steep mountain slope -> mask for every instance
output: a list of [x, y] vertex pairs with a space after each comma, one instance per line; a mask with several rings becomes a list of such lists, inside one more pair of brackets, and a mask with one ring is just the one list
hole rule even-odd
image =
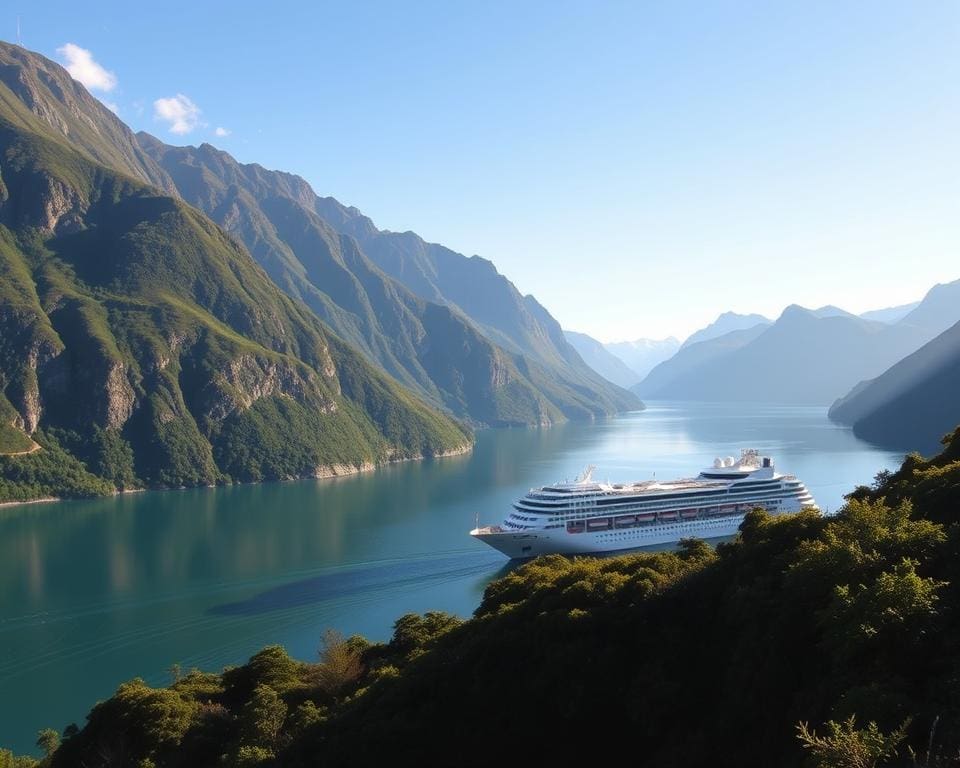
[[943, 332], [960, 320], [960, 279], [949, 283], [936, 285], [928, 292], [915, 309], [908, 313], [898, 324], [909, 325], [922, 329], [930, 340]]
[[637, 373], [626, 365], [620, 358], [613, 354], [600, 342], [586, 334], [569, 331], [564, 331], [565, 336], [584, 361], [595, 371], [608, 380], [624, 388], [628, 388], [639, 381], [639, 377]]
[[673, 390], [672, 386], [675, 381], [683, 382], [684, 377], [695, 375], [700, 368], [715, 360], [723, 357], [748, 344], [768, 329], [763, 323], [749, 328], [737, 330], [683, 347], [673, 356], [653, 368], [643, 381], [631, 388], [640, 397], [659, 397], [671, 399]]
[[[464, 429], [433, 410], [368, 365], [303, 306], [287, 298], [241, 248], [198, 210], [99, 164], [52, 136], [41, 120], [23, 109], [6, 84], [0, 84], [0, 407], [23, 434], [33, 434], [44, 449], [28, 456], [0, 458], [0, 498], [23, 498], [55, 492], [98, 493], [113, 487], [194, 485], [226, 481], [325, 475], [353, 471], [384, 461], [466, 449], [470, 439]], [[63, 490], [67, 469], [77, 481]]]
[[564, 336], [559, 323], [531, 296], [523, 296], [507, 278], [499, 273], [491, 262], [478, 256], [467, 257], [437, 244], [428, 243], [413, 232], [397, 233], [378, 230], [371, 220], [352, 207], [347, 207], [330, 197], [315, 199], [315, 211], [336, 230], [356, 238], [366, 254], [385, 272], [422, 298], [461, 310], [489, 338], [506, 349], [521, 353], [532, 363], [539, 363], [552, 379], [562, 379], [568, 386], [587, 395], [599, 412], [608, 413], [641, 407], [640, 402], [628, 392], [613, 385], [587, 366]]
[[673, 356], [681, 346], [679, 340], [673, 337], [658, 340], [652, 339], [638, 339], [631, 341], [615, 342], [604, 345], [608, 351], [623, 362], [636, 376], [635, 383], [643, 378], [657, 365]]
[[183, 198], [201, 209], [244, 243], [272, 278], [289, 294], [305, 302], [340, 335], [363, 352], [368, 359], [423, 396], [461, 416], [483, 424], [544, 424], [568, 418], [583, 418], [611, 413], [629, 403], [623, 392], [612, 396], [610, 384], [586, 381], [572, 366], [522, 354], [512, 345], [506, 350], [484, 336], [456, 306], [426, 301], [384, 273], [368, 258], [353, 235], [337, 231], [316, 212], [320, 201], [303, 178], [242, 163], [207, 144], [197, 147], [170, 147], [145, 133], [138, 136], [140, 145], [170, 174]]
[[792, 404], [827, 405], [863, 378], [877, 375], [894, 362], [919, 347], [926, 339], [923, 330], [902, 323], [892, 327], [863, 320], [847, 314], [834, 314], [818, 317], [816, 313], [797, 306], [787, 308], [778, 320], [747, 343], [734, 346], [723, 354], [711, 356], [707, 362], [688, 369], [670, 381], [651, 380], [653, 374], [636, 389], [647, 397], [702, 400], [753, 401]]
[[45, 132], [53, 139], [66, 139], [74, 149], [101, 164], [176, 196], [176, 189], [167, 174], [142, 150], [128, 127], [60, 66], [19, 46], [0, 41], [0, 82], [7, 87], [0, 91], [0, 107], [6, 119], [20, 129]]
[[692, 334], [683, 343], [682, 347], [687, 347], [697, 343], [722, 336], [733, 331], [743, 330], [760, 325], [768, 325], [772, 322], [767, 318], [758, 314], [749, 314], [745, 315], [734, 312], [724, 312], [714, 322]]
[[867, 440], [894, 448], [931, 454], [939, 449], [940, 437], [960, 420], [960, 327], [958, 323], [872, 380], [863, 382], [834, 404], [830, 411], [830, 418], [853, 426], [855, 434]]

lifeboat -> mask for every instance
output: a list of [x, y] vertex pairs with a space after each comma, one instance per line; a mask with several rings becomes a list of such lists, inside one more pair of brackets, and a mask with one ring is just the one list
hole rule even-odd
[[656, 517], [656, 513], [647, 513], [643, 514], [640, 514], [636, 516], [637, 521], [642, 523], [645, 522], [650, 522], [654, 521]]
[[698, 516], [698, 509], [687, 509], [680, 512], [680, 516], [685, 519], [694, 518]]
[[571, 521], [567, 523], [566, 529], [568, 533], [580, 533], [584, 532], [585, 528], [584, 522], [582, 521]]
[[587, 529], [591, 531], [604, 530], [608, 530], [611, 526], [611, 518], [602, 518], [600, 519], [592, 519], [587, 521]]
[[630, 527], [635, 525], [637, 521], [637, 516], [620, 516], [615, 519], [615, 527], [620, 528]]
[[667, 520], [672, 521], [678, 518], [678, 511], [669, 511], [667, 512], [660, 512], [659, 516], [661, 520]]

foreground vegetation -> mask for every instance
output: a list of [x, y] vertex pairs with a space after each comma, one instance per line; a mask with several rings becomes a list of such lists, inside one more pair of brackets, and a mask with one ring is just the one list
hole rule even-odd
[[638, 764], [704, 766], [960, 766], [960, 526], [956, 521], [960, 491], [960, 429], [930, 462], [910, 455], [897, 473], [880, 473], [874, 486], [855, 489], [841, 513], [828, 520], [812, 513], [773, 517], [758, 511], [747, 516], [737, 541], [714, 548], [689, 540], [676, 552], [597, 558], [540, 557], [490, 585], [473, 619], [465, 621], [440, 613], [401, 616], [388, 644], [327, 634], [317, 664], [294, 661], [279, 647], [264, 648], [245, 665], [216, 674], [194, 671], [157, 690], [138, 680], [123, 684], [112, 698], [93, 707], [83, 728], [41, 733], [45, 766], [275, 766], [418, 764], [479, 765], [530, 758], [543, 765], [609, 757], [630, 744]]

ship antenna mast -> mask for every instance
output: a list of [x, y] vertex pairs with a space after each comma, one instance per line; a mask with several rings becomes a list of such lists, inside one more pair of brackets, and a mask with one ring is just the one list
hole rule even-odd
[[596, 469], [595, 465], [588, 465], [577, 477], [575, 481], [577, 483], [583, 483], [590, 482], [593, 473]]

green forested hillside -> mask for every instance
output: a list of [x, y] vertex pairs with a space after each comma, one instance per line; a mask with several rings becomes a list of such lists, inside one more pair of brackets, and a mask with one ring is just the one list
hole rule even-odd
[[287, 298], [237, 244], [197, 210], [98, 163], [58, 138], [27, 110], [20, 109], [6, 85], [0, 82], [0, 409], [4, 445], [12, 447], [34, 433], [43, 449], [25, 456], [0, 456], [0, 501], [48, 495], [83, 495], [134, 486], [177, 486], [344, 473], [387, 460], [462, 450], [471, 440], [465, 431], [375, 370], [330, 333], [306, 307]]
[[[322, 202], [302, 177], [237, 162], [231, 155], [206, 144], [196, 147], [172, 147], [143, 132], [137, 136], [143, 150], [169, 174], [183, 198], [198, 207], [243, 242], [277, 284], [292, 296], [303, 301], [348, 342], [365, 354], [366, 358], [427, 399], [459, 416], [483, 425], [538, 425], [570, 418], [589, 418], [641, 406], [632, 397], [601, 379], [591, 380], [574, 371], [567, 361], [545, 359], [513, 344], [494, 343], [459, 308], [421, 298], [375, 265], [352, 234], [337, 231], [320, 214]], [[536, 349], [546, 349], [546, 339]]]
[[82, 730], [71, 729], [49, 765], [255, 766], [569, 764], [614, 760], [628, 744], [631, 763], [653, 766], [956, 766], [960, 747], [960, 619], [960, 429], [934, 461], [911, 455], [897, 473], [881, 473], [873, 487], [856, 489], [840, 514], [828, 519], [811, 512], [774, 517], [760, 511], [749, 514], [736, 541], [714, 548], [689, 540], [676, 552], [597, 558], [541, 557], [489, 585], [473, 619], [466, 621], [438, 613], [398, 618], [391, 642], [378, 644], [326, 635], [316, 664], [291, 660], [279, 647], [266, 648], [244, 665], [218, 675], [192, 671], [168, 688], [152, 689], [139, 680], [124, 684], [111, 699], [95, 706]]

